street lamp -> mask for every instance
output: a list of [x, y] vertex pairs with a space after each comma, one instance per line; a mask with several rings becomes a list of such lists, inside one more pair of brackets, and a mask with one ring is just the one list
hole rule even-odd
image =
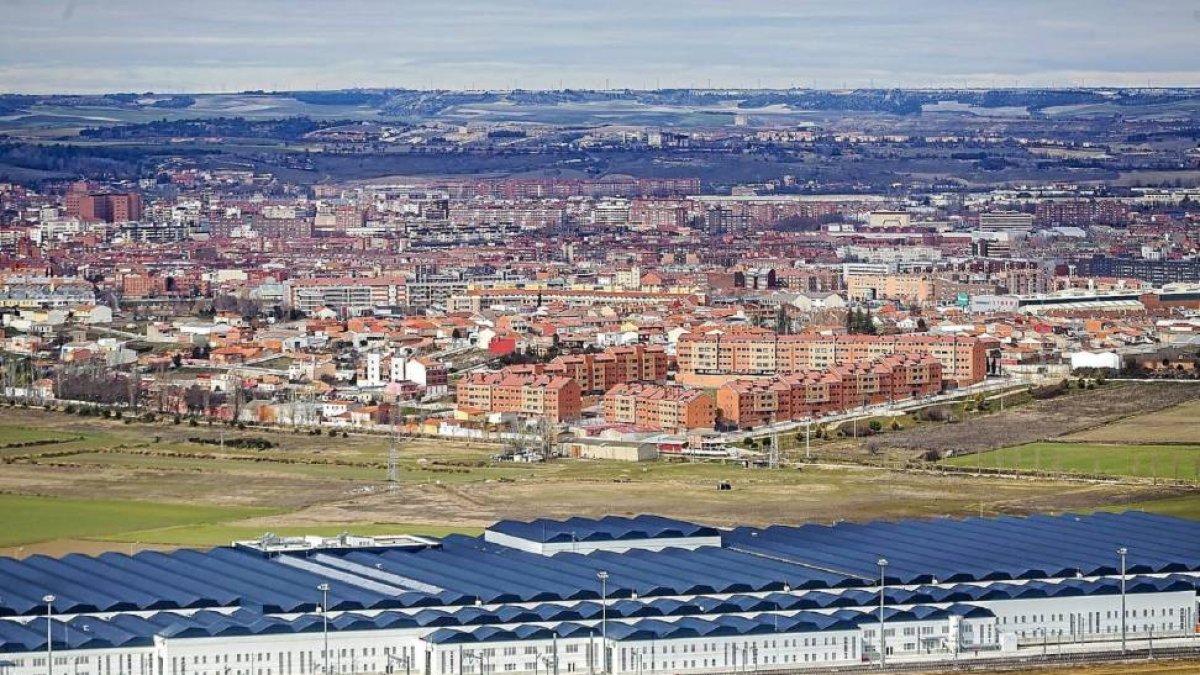
[[1126, 609], [1126, 561], [1128, 550], [1125, 546], [1117, 549], [1117, 553], [1120, 559], [1120, 580], [1121, 602], [1121, 650], [1123, 654], [1126, 653], [1127, 622]]
[[602, 570], [597, 573], [597, 578], [600, 580], [602, 589], [602, 656], [601, 673], [607, 673], [609, 669], [607, 633], [607, 588], [606, 586], [609, 575], [607, 571]]
[[47, 651], [47, 671], [48, 675], [53, 675], [52, 627], [53, 605], [57, 597], [52, 594], [46, 594], [42, 599], [46, 606], [47, 625], [46, 629], [47, 643], [46, 647]]
[[880, 658], [880, 668], [886, 667], [885, 612], [886, 570], [889, 563], [886, 558], [880, 558], [877, 562], [880, 573], [880, 593], [879, 616], [880, 634], [879, 638]]
[[322, 600], [321, 607], [323, 623], [323, 672], [328, 675], [329, 671], [328, 623], [328, 595], [330, 588], [329, 583], [321, 583], [317, 588], [322, 594]]

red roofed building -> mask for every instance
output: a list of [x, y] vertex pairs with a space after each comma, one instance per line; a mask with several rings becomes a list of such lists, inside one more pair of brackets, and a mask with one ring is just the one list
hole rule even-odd
[[941, 363], [944, 378], [961, 386], [981, 381], [986, 377], [987, 343], [980, 338], [915, 334], [883, 336], [851, 335], [779, 335], [767, 329], [748, 328], [721, 333], [692, 333], [681, 336], [676, 347], [680, 381], [688, 382], [691, 375], [779, 375], [832, 368], [840, 364], [899, 354], [930, 355]]
[[693, 429], [713, 428], [716, 417], [716, 407], [711, 396], [706, 391], [676, 386], [662, 386], [639, 383], [618, 384], [603, 396], [603, 407], [605, 420], [610, 423], [632, 424], [638, 427], [678, 433]]
[[582, 415], [581, 390], [578, 383], [566, 377], [532, 373], [520, 373], [506, 370], [495, 372], [476, 373], [461, 379], [457, 385], [457, 406], [461, 409], [471, 409], [489, 412], [509, 412], [527, 416], [545, 417], [555, 423], [578, 418]]
[[844, 364], [826, 370], [787, 374], [767, 379], [740, 379], [727, 383], [717, 390], [717, 404], [722, 422], [742, 428], [750, 428], [776, 422], [818, 417], [869, 404], [875, 404], [938, 393], [942, 386], [942, 365], [937, 359], [929, 355], [898, 354], [878, 359]]
[[644, 381], [651, 382], [666, 380], [669, 363], [669, 359], [663, 346], [632, 345], [612, 347], [599, 354], [576, 354], [557, 357], [546, 366], [545, 372], [574, 379], [585, 392], [604, 392], [619, 384]]

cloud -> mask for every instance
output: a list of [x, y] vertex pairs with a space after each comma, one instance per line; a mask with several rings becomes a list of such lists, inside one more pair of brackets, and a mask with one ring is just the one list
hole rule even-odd
[[928, 0], [920, 2], [801, 0], [612, 0], [589, 4], [555, 0], [338, 0], [206, 0], [197, 4], [151, 0], [72, 0], [65, 2], [1, 0], [6, 27], [0, 46], [0, 91], [212, 90], [238, 88], [376, 86], [521, 87], [678, 86], [791, 86], [796, 84], [900, 86], [1030, 84], [1197, 85], [1194, 38], [1200, 22], [1192, 1], [1125, 2], [1121, 0], [1008, 0], [992, 3]]

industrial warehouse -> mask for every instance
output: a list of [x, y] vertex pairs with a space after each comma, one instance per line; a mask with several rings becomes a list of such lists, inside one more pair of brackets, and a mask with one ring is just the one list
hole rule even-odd
[[1196, 636], [1196, 587], [1200, 574], [1200, 523], [1139, 513], [952, 519], [722, 529], [654, 516], [498, 522], [478, 537], [264, 537], [210, 550], [0, 558], [0, 675], [298, 675], [314, 673], [396, 673], [434, 675], [777, 671], [1046, 654], [1099, 652], [1189, 640]]

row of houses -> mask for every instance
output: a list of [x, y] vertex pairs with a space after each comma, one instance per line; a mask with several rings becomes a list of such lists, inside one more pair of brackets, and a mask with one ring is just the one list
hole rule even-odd
[[980, 338], [951, 335], [914, 334], [881, 336], [865, 335], [780, 335], [770, 329], [748, 327], [724, 331], [695, 332], [681, 336], [677, 344], [679, 380], [684, 383], [717, 385], [732, 376], [759, 375], [778, 375], [830, 368], [838, 364], [876, 358], [901, 353], [930, 355], [941, 363], [943, 378], [961, 386], [982, 381], [986, 376], [988, 342]]
[[827, 369], [782, 375], [773, 378], [739, 379], [730, 382], [717, 389], [716, 398], [722, 421], [740, 428], [749, 428], [774, 422], [798, 420], [823, 416], [852, 408], [935, 394], [942, 390], [942, 364], [929, 355], [898, 354], [873, 360], [847, 363]]

